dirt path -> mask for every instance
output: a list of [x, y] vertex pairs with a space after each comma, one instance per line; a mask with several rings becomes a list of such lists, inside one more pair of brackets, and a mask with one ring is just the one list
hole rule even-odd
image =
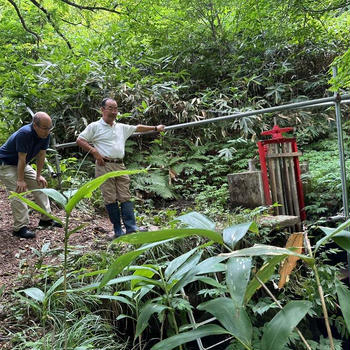
[[[21, 239], [12, 235], [13, 222], [11, 209], [7, 194], [4, 188], [0, 186], [0, 289], [5, 285], [5, 293], [16, 287], [23, 287], [23, 277], [29, 267], [37, 262], [38, 258], [34, 253], [33, 249], [40, 251], [45, 243], [50, 243], [50, 249], [59, 248], [63, 247], [63, 243], [64, 233], [62, 228], [43, 229], [39, 230], [36, 228], [39, 220], [39, 214], [31, 211], [29, 228], [36, 232], [36, 239]], [[69, 244], [82, 246], [84, 250], [93, 250], [101, 243], [109, 241], [109, 236], [112, 236], [112, 226], [107, 217], [98, 215], [94, 213], [89, 214], [76, 210], [72, 216], [71, 222], [73, 227], [83, 222], [90, 223], [87, 227], [71, 236]], [[52, 205], [52, 210], [55, 215], [64, 219], [64, 211]], [[46, 257], [43, 263], [49, 263], [58, 257]]]

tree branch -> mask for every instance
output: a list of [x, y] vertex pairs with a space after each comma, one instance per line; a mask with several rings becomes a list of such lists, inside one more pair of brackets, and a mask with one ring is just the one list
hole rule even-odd
[[[349, 6], [350, 2], [349, 1], [345, 1], [343, 2], [339, 2], [341, 3], [331, 6], [325, 7], [322, 9], [317, 10], [310, 7], [305, 6], [302, 2], [301, 4], [301, 7], [305, 12], [317, 14], [321, 14], [342, 9], [343, 9], [348, 6]], [[317, 4], [319, 4], [318, 1]]]
[[64, 40], [69, 48], [70, 49], [72, 50], [72, 47], [69, 41], [59, 29], [55, 22], [52, 20], [51, 15], [47, 9], [40, 4], [35, 0], [31, 0], [29, 1], [33, 4], [45, 14], [48, 21], [52, 26], [55, 30], [58, 35]]
[[39, 43], [40, 39], [39, 35], [33, 31], [28, 28], [25, 22], [23, 17], [22, 16], [18, 7], [14, 1], [12, 0], [8, 0], [10, 3], [14, 8], [19, 18], [23, 28], [28, 32], [33, 35], [36, 39], [37, 43]]
[[91, 6], [86, 6], [80, 5], [68, 0], [60, 0], [63, 2], [73, 7], [75, 7], [81, 10], [98, 11], [98, 10], [102, 11], [113, 12], [111, 13], [121, 14], [121, 12], [114, 9], [106, 8], [107, 7]]

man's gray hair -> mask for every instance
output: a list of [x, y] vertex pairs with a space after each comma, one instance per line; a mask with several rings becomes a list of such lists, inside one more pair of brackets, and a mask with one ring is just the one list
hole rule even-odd
[[32, 120], [33, 122], [33, 124], [40, 125], [40, 114], [39, 116], [37, 112], [36, 115], [35, 113]]

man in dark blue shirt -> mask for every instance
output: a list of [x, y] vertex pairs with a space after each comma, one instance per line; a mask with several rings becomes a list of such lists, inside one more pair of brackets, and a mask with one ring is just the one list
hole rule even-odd
[[[47, 149], [49, 145], [50, 135], [52, 128], [52, 122], [50, 116], [43, 112], [37, 112], [34, 116], [31, 124], [22, 127], [9, 137], [5, 144], [0, 147], [0, 180], [6, 187], [7, 191], [14, 191], [20, 193], [28, 190], [39, 189], [47, 186], [47, 182], [41, 174], [44, 164]], [[36, 234], [28, 229], [29, 219], [27, 204], [16, 198], [11, 198], [11, 205], [14, 222], [14, 235], [23, 238], [34, 238]], [[50, 213], [51, 211], [48, 197], [40, 191], [33, 192], [35, 202], [46, 211]], [[38, 225], [46, 227], [54, 225], [53, 221], [45, 216], [42, 216]], [[37, 171], [35, 171], [28, 163], [36, 156]]]

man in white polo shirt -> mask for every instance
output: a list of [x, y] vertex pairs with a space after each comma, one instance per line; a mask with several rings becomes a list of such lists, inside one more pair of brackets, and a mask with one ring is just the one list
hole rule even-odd
[[[95, 176], [97, 177], [111, 171], [126, 170], [123, 161], [125, 153], [125, 145], [126, 141], [134, 132], [163, 131], [165, 127], [164, 125], [152, 126], [141, 125], [133, 126], [115, 122], [118, 111], [117, 102], [111, 98], [104, 98], [101, 104], [102, 119], [88, 125], [85, 129], [79, 136], [77, 140], [77, 144], [86, 151], [92, 154], [95, 159]], [[118, 237], [124, 233], [121, 224], [121, 218], [127, 233], [139, 231], [137, 227], [129, 188], [130, 180], [129, 176], [126, 175], [109, 179], [101, 185], [101, 189], [107, 211], [114, 228], [115, 237]], [[118, 203], [120, 201], [120, 209]]]

